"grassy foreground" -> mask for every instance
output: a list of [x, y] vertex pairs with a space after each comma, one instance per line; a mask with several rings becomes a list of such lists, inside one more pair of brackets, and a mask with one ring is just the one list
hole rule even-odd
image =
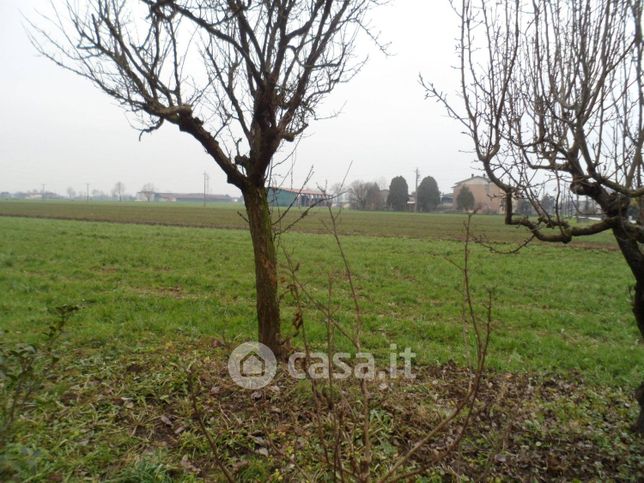
[[[38, 406], [20, 421], [19, 441], [11, 448], [16, 459], [28, 454], [17, 474], [21, 477], [115, 479], [119, 481], [218, 478], [206, 448], [189, 415], [182, 366], [195, 359], [206, 373], [203, 383], [206, 392], [217, 392], [232, 421], [213, 421], [232, 464], [238, 465], [238, 479], [255, 480], [288, 478], [288, 470], [256, 449], [263, 414], [274, 415], [282, 426], [273, 437], [286, 446], [300, 447], [299, 457], [315, 470], [315, 457], [309, 445], [301, 443], [312, 435], [293, 432], [302, 422], [292, 421], [293, 413], [311, 411], [305, 389], [290, 380], [276, 384], [281, 393], [255, 402], [231, 385], [223, 368], [228, 349], [255, 337], [253, 272], [249, 237], [244, 231], [169, 227], [0, 217], [0, 324], [8, 340], [34, 340], [46, 325], [48, 307], [69, 303], [82, 304], [61, 342], [61, 373], [50, 380]], [[477, 475], [488, 462], [481, 447], [490, 452], [494, 475], [528, 478], [556, 477], [637, 478], [643, 470], [642, 445], [627, 434], [626, 427], [635, 414], [628, 394], [644, 372], [644, 355], [628, 305], [630, 276], [619, 254], [599, 246], [595, 249], [536, 245], [510, 256], [492, 254], [481, 246], [473, 249], [474, 292], [483, 299], [487, 288], [495, 289], [494, 324], [489, 359], [491, 389], [505, 380], [516, 380], [508, 404], [521, 421], [511, 454], [496, 458], [496, 441], [469, 439], [454, 465], [458, 475]], [[431, 393], [431, 381], [443, 380], [431, 367], [463, 367], [468, 356], [462, 340], [460, 273], [449, 261], [461, 262], [463, 244], [453, 241], [419, 239], [422, 233], [450, 233], [444, 237], [458, 239], [463, 218], [426, 217], [409, 239], [351, 236], [343, 241], [357, 279], [366, 325], [363, 345], [383, 359], [392, 343], [415, 350], [419, 371], [430, 371], [416, 385], [400, 389], [398, 405], [382, 404], [383, 458], [391, 457], [391, 442], [414, 437], [388, 422], [398, 409], [414, 412], [418, 391]], [[325, 297], [328, 274], [341, 272], [341, 262], [330, 236], [293, 233], [282, 238], [282, 245], [301, 266], [299, 276], [321, 300]], [[376, 229], [368, 214], [356, 225], [351, 217], [343, 218], [344, 233], [381, 234], [384, 215], [378, 215], [379, 225]], [[352, 304], [340, 279], [335, 294], [340, 320], [350, 325]], [[315, 345], [322, 346], [325, 333], [315, 313], [309, 313], [306, 320]], [[569, 451], [555, 456], [559, 469], [549, 460], [543, 441]], [[453, 381], [437, 392], [450, 402]], [[234, 210], [221, 209], [216, 217], [238, 217]], [[294, 309], [286, 297], [284, 312], [287, 322]], [[504, 406], [490, 388], [490, 404]], [[179, 207], [176, 214], [198, 213], [194, 208]], [[485, 422], [500, 431], [492, 416]], [[534, 458], [534, 468], [519, 459]], [[271, 412], [273, 407], [283, 408], [280, 417]], [[531, 454], [520, 456], [522, 445]]]

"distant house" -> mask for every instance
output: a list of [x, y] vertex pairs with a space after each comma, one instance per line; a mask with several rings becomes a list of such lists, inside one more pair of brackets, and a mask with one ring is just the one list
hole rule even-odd
[[243, 357], [240, 362], [240, 372], [243, 377], [262, 377], [267, 373], [266, 363], [265, 359], [252, 352]]
[[441, 193], [440, 204], [442, 205], [449, 208], [453, 207], [454, 199], [454, 198], [453, 194], [449, 193], [443, 193], [442, 195]]
[[407, 210], [411, 212], [415, 212], [416, 210], [417, 196], [415, 191], [408, 195], [407, 208]]
[[482, 213], [495, 214], [499, 214], [504, 212], [503, 198], [504, 194], [502, 190], [487, 178], [483, 176], [478, 176], [472, 175], [471, 177], [456, 183], [453, 187], [453, 191], [452, 200], [457, 200], [460, 192], [465, 186], [472, 192], [475, 201], [474, 208]]
[[272, 206], [287, 207], [291, 206], [296, 207], [308, 207], [320, 205], [326, 206], [331, 200], [331, 196], [319, 191], [304, 189], [290, 189], [278, 187], [268, 187], [268, 196], [269, 202]]
[[186, 202], [201, 202], [205, 201], [211, 203], [232, 202], [233, 198], [228, 195], [211, 194], [195, 193], [155, 193], [159, 201], [179, 202], [177, 203]]
[[335, 195], [331, 201], [331, 202], [334, 207], [349, 208], [351, 207], [351, 194], [347, 191], [345, 191]]
[[[15, 193], [12, 195], [8, 193], [8, 198], [13, 198], [23, 200], [56, 200], [65, 199], [64, 197], [56, 193], [47, 191], [43, 192], [33, 190], [35, 191], [25, 192], [26, 193], [21, 192]], [[5, 193], [3, 193], [1, 198], [4, 198]]]
[[226, 195], [195, 193], [161, 193], [155, 192], [151, 194], [146, 192], [137, 193], [137, 200], [142, 201], [147, 201], [149, 196], [149, 201], [180, 203], [197, 203], [206, 201], [208, 203], [218, 203], [233, 202], [236, 200], [228, 195]]

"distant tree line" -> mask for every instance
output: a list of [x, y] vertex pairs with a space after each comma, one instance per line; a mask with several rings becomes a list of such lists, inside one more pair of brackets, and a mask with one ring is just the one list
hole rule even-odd
[[358, 210], [373, 211], [389, 210], [394, 211], [405, 211], [414, 209], [414, 203], [418, 203], [418, 211], [425, 212], [431, 212], [436, 210], [440, 204], [441, 196], [436, 180], [432, 176], [425, 177], [419, 185], [417, 194], [409, 192], [409, 187], [403, 176], [397, 176], [392, 179], [387, 190], [381, 187], [378, 183], [359, 180], [353, 181], [347, 191], [351, 208]]
[[0, 199], [31, 200], [83, 200], [106, 201], [132, 201], [137, 198], [133, 195], [126, 193], [125, 184], [119, 181], [115, 185], [113, 189], [108, 193], [99, 189], [90, 189], [90, 185], [86, 185], [83, 189], [77, 190], [70, 186], [66, 190], [65, 195], [43, 189], [35, 189], [24, 192], [0, 192]]

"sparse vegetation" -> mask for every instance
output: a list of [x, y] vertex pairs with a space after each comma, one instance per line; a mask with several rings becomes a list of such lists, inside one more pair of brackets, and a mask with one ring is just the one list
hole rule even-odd
[[28, 411], [35, 406], [35, 402], [47, 379], [54, 376], [55, 365], [59, 358], [56, 344], [68, 320], [80, 308], [72, 305], [61, 305], [50, 310], [53, 319], [42, 336], [43, 340], [36, 343], [14, 342], [0, 329], [0, 396], [0, 478], [6, 479], [12, 477], [29, 457], [29, 453], [16, 456], [7, 451], [14, 441], [19, 421], [28, 417]]

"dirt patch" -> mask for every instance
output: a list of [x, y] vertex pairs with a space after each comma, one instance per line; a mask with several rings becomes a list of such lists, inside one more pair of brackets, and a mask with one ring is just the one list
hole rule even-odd
[[[642, 480], [644, 476], [644, 441], [629, 432], [628, 427], [636, 414], [630, 394], [619, 390], [587, 386], [580, 374], [558, 375], [536, 375], [488, 372], [485, 377], [471, 420], [459, 449], [448, 454], [443, 454], [461, 431], [462, 419], [458, 419], [426, 444], [409, 462], [409, 469], [429, 477], [488, 479], [515, 479], [524, 481], [569, 480]], [[268, 388], [253, 392], [239, 388], [230, 381], [224, 361], [210, 361], [200, 368], [198, 401], [210, 431], [215, 435], [232, 468], [244, 469], [250, 460], [261, 459], [271, 473], [276, 472], [288, 480], [296, 480], [302, 476], [293, 468], [318, 466], [322, 460], [319, 427], [320, 408], [313, 404], [308, 381], [295, 381], [278, 370], [278, 376]], [[370, 387], [375, 463], [382, 464], [407, 451], [451, 412], [465, 395], [474, 375], [467, 369], [451, 363], [439, 366], [418, 368], [416, 381], [397, 381], [389, 384], [375, 383]], [[181, 444], [181, 433], [197, 426], [194, 415], [173, 414], [165, 423], [157, 423], [158, 438], [163, 444], [176, 447]], [[202, 467], [198, 458], [191, 463], [202, 477], [215, 470], [210, 460]], [[351, 395], [352, 387], [341, 388]]]

